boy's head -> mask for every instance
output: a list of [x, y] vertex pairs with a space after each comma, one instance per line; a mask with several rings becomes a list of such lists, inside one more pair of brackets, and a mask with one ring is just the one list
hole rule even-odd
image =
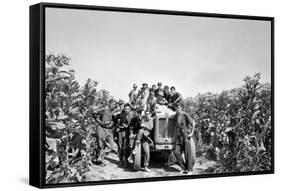
[[124, 110], [126, 113], [130, 112], [131, 108], [130, 103], [129, 105], [128, 103], [124, 105]]
[[159, 89], [162, 88], [162, 83], [160, 82], [158, 82], [157, 85]]
[[170, 89], [171, 93], [174, 94], [176, 90], [174, 86], [173, 85]]
[[137, 90], [135, 89], [137, 89], [137, 84], [133, 84], [133, 89]]
[[180, 104], [176, 104], [178, 105], [175, 105], [176, 113], [181, 113], [182, 111], [182, 106]]

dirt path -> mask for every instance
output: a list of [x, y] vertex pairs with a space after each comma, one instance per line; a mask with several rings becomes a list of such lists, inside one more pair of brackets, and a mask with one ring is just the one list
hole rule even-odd
[[[107, 164], [106, 166], [102, 166], [94, 165], [91, 169], [87, 174], [86, 177], [86, 181], [112, 180], [117, 179], [125, 179], [140, 178], [155, 177], [178, 176], [186, 176], [186, 174], [180, 174], [179, 171], [179, 166], [177, 165], [166, 166], [152, 161], [150, 166], [151, 172], [140, 171], [136, 172], [131, 168], [126, 169], [118, 167], [118, 157], [115, 155], [109, 155], [106, 160]], [[206, 170], [210, 167], [214, 167], [216, 163], [217, 162], [211, 161], [210, 161], [202, 157], [197, 157], [195, 166], [194, 167], [194, 174], [207, 174]]]

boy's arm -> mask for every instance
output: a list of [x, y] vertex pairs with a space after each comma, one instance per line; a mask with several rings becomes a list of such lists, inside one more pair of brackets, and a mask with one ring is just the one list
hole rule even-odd
[[194, 133], [195, 127], [195, 122], [191, 117], [190, 115], [186, 113], [185, 116], [186, 119], [189, 125], [191, 125], [191, 131], [188, 135], [188, 137], [192, 137]]
[[193, 119], [191, 124], [192, 126], [191, 133], [187, 135], [190, 137], [192, 137], [194, 133], [195, 127], [196, 124], [194, 120]]
[[179, 93], [177, 94], [179, 95], [178, 98], [172, 103], [178, 103], [182, 98], [181, 94]]

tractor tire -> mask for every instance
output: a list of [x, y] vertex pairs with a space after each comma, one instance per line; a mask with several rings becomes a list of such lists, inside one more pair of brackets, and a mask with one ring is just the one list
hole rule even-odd
[[139, 171], [141, 168], [141, 144], [137, 145], [136, 144], [135, 150], [136, 152], [134, 156], [134, 160], [133, 169], [137, 171]]

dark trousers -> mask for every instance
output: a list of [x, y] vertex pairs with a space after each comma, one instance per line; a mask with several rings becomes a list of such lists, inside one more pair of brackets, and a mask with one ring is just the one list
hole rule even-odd
[[129, 149], [129, 136], [127, 131], [125, 130], [120, 130], [118, 133], [118, 138], [119, 154], [119, 159], [120, 165], [126, 165], [124, 166], [128, 165]]
[[[181, 167], [184, 170], [193, 171], [193, 167], [195, 163], [195, 150], [193, 138], [184, 137], [182, 141], [177, 143], [175, 148], [175, 152], [174, 153], [178, 163]], [[182, 157], [182, 153], [184, 153], [185, 161], [184, 161]]]

